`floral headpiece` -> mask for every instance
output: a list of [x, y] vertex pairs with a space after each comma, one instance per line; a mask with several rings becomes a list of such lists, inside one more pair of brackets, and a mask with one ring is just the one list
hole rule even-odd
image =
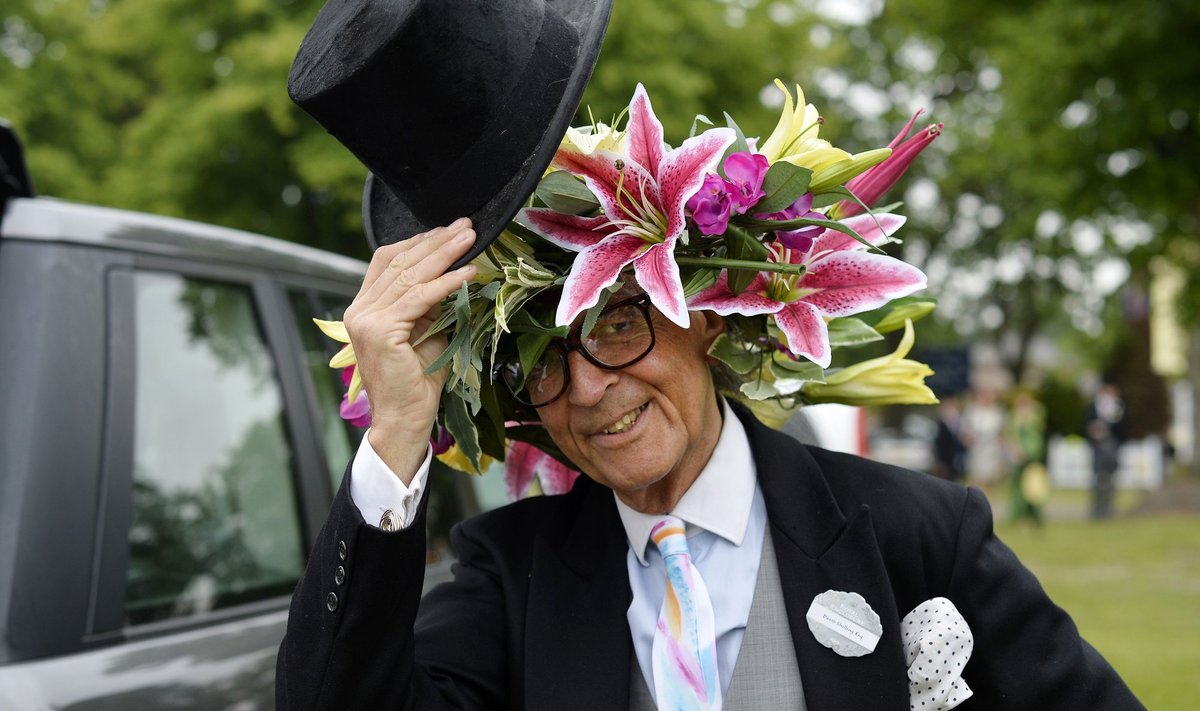
[[[449, 366], [434, 443], [442, 459], [466, 470], [482, 471], [492, 458], [521, 462], [509, 475], [511, 494], [522, 495], [530, 485], [552, 492], [570, 484], [561, 474], [560, 454], [528, 411], [522, 411], [490, 377], [493, 361], [506, 349], [525, 363], [535, 362], [553, 338], [564, 337], [581, 314], [585, 333], [623, 282], [632, 278], [665, 317], [687, 328], [689, 310], [713, 310], [727, 318], [727, 330], [709, 351], [724, 370], [727, 394], [746, 403], [763, 421], [780, 426], [796, 407], [809, 403], [888, 404], [937, 402], [922, 379], [933, 372], [925, 365], [905, 358], [913, 343], [912, 322], [933, 311], [932, 298], [910, 296], [927, 285], [922, 271], [881, 251], [906, 221], [889, 206], [871, 209], [942, 129], [935, 123], [909, 138], [918, 111], [888, 147], [851, 155], [818, 137], [822, 119], [796, 86], [796, 100], [777, 79], [786, 103], [776, 128], [761, 145], [744, 135], [733, 119], [697, 134], [698, 116], [688, 139], [670, 149], [643, 86], [637, 85], [623, 130], [600, 123], [568, 132], [528, 206], [476, 260], [477, 276], [446, 303], [430, 334], [446, 330], [450, 344], [430, 370]], [[328, 336], [347, 344], [329, 365], [343, 369], [348, 388], [341, 415], [361, 426], [369, 423], [369, 402], [354, 368], [353, 349], [341, 323], [316, 321]], [[895, 353], [831, 369], [832, 351], [880, 340], [884, 332], [906, 330]]]

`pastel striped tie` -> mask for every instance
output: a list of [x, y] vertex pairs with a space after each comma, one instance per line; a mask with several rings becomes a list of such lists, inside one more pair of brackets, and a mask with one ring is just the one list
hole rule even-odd
[[656, 628], [652, 651], [652, 661], [656, 699], [659, 711], [720, 711], [722, 704], [715, 639], [714, 613], [708, 591], [690, 557], [683, 522], [673, 517], [666, 517], [652, 528], [651, 538], [662, 554], [667, 574], [667, 590]]

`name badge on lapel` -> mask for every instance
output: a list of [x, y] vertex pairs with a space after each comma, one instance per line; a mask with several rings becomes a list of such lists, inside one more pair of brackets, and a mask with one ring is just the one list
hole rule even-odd
[[814, 597], [806, 616], [808, 626], [818, 642], [841, 656], [861, 657], [874, 651], [882, 633], [881, 619], [860, 594], [849, 592], [829, 590]]

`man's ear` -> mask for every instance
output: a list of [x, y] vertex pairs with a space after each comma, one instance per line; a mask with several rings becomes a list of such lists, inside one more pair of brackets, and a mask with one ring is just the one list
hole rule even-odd
[[[706, 353], [718, 337], [726, 331], [726, 322], [724, 317], [714, 311], [709, 310], [693, 311], [694, 318], [693, 327], [698, 329], [698, 333]], [[700, 318], [695, 319], [696, 315]]]

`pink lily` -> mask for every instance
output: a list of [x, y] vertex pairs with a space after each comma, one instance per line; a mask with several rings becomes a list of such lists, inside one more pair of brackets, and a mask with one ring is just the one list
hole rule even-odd
[[[912, 137], [906, 138], [913, 125], [924, 110], [918, 110], [888, 146], [892, 151], [891, 155], [882, 162], [849, 181], [846, 186], [864, 205], [872, 206], [888, 192], [899, 180], [918, 155], [939, 135], [943, 127], [942, 123], [932, 124]], [[843, 200], [834, 205], [829, 212], [830, 219], [841, 219], [862, 213], [863, 209], [857, 202], [850, 200]]]
[[[722, 315], [738, 314], [747, 315], [771, 314], [788, 341], [788, 348], [795, 355], [805, 357], [824, 368], [830, 365], [831, 355], [826, 318], [849, 316], [876, 308], [895, 298], [905, 296], [925, 287], [927, 278], [919, 269], [886, 255], [863, 252], [866, 246], [851, 237], [828, 228], [806, 251], [793, 250], [778, 242], [768, 245], [773, 263], [805, 264], [807, 270], [801, 275], [761, 272], [741, 294], [734, 294], [729, 286], [727, 271], [722, 272], [715, 284], [695, 295], [688, 303], [690, 308], [712, 310]], [[877, 216], [863, 216], [844, 221], [872, 245], [883, 244], [906, 221], [903, 216], [885, 214]]]
[[678, 149], [668, 150], [663, 143], [663, 127], [654, 113], [643, 85], [638, 84], [629, 108], [628, 155], [598, 149], [587, 155], [568, 144], [559, 148], [552, 165], [582, 178], [601, 204], [604, 215], [590, 218], [559, 213], [553, 210], [532, 208], [523, 211], [523, 220], [545, 239], [563, 248], [579, 253], [565, 282], [556, 317], [557, 326], [570, 324], [580, 313], [597, 303], [601, 292], [615, 282], [626, 265], [633, 263], [636, 280], [660, 311], [678, 325], [687, 327], [689, 322], [683, 288], [674, 253], [675, 244], [685, 232], [685, 204], [700, 188], [708, 172], [713, 170], [726, 148], [736, 139], [732, 129], [716, 127], [685, 141]]
[[569, 492], [580, 472], [573, 470], [529, 443], [518, 441], [510, 441], [505, 459], [505, 478], [508, 496], [513, 501], [540, 493], [550, 495], [563, 494]]

